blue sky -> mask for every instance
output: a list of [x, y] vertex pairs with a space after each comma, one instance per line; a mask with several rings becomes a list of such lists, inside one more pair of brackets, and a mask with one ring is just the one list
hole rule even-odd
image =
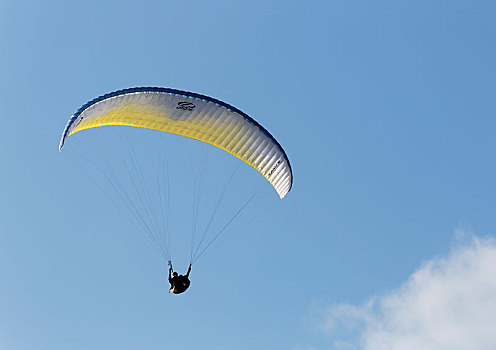
[[[294, 349], [373, 348], [364, 336], [371, 329], [354, 329], [342, 340], [343, 329], [324, 327], [336, 305], [360, 305], [404, 286], [412, 275], [440, 257], [457, 258], [455, 231], [470, 237], [458, 249], [479, 252], [472, 242], [482, 242], [491, 254], [496, 227], [495, 104], [495, 4], [490, 1], [249, 1], [172, 2], [160, 1], [34, 1], [28, 2], [0, 0], [0, 149], [0, 348], [9, 350], [46, 349], [167, 349], [175, 346], [184, 349]], [[58, 140], [69, 116], [86, 101], [106, 92], [134, 86], [163, 86], [201, 93], [226, 101], [249, 114], [267, 128], [285, 148], [294, 170], [294, 187], [287, 197], [250, 225], [250, 229], [224, 242], [194, 267], [189, 293], [177, 297], [167, 294], [166, 266], [150, 245], [66, 155], [57, 152]], [[495, 295], [492, 274], [483, 274], [488, 295]], [[452, 282], [457, 286], [468, 282], [462, 279]], [[494, 305], [494, 297], [480, 304]]]

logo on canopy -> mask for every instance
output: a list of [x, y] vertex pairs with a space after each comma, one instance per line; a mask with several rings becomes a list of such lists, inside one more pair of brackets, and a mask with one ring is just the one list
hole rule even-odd
[[178, 104], [176, 108], [179, 109], [192, 111], [195, 107], [195, 105], [193, 103], [189, 102], [178, 102]]
[[281, 160], [279, 159], [273, 166], [267, 175], [267, 178], [269, 178], [275, 171], [277, 167], [281, 164]]

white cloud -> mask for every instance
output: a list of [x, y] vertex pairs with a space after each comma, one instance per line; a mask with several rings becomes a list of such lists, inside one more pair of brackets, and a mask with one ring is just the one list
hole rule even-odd
[[455, 350], [459, 349], [482, 350], [496, 350], [496, 242], [491, 239], [483, 239], [472, 236], [467, 243], [456, 245], [447, 257], [436, 258], [426, 263], [411, 275], [407, 281], [397, 289], [381, 296], [376, 296], [363, 305], [338, 304], [326, 309], [323, 327], [334, 336], [347, 330], [359, 333], [357, 342], [346, 342], [341, 339], [336, 341], [334, 345], [341, 348], [375, 350]]

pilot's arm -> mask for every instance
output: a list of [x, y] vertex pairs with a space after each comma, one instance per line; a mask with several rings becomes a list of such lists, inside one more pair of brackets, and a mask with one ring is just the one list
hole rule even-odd
[[168, 277], [169, 283], [172, 283], [172, 266], [170, 266], [169, 271], [169, 275]]

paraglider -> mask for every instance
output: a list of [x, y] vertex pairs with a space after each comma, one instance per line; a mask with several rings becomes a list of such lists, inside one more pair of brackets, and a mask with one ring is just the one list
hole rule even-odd
[[[80, 131], [102, 127], [132, 127], [130, 129], [153, 130], [166, 134], [175, 134], [211, 145], [228, 153], [257, 170], [273, 187], [281, 199], [285, 197], [292, 187], [293, 177], [289, 160], [284, 150], [275, 138], [255, 120], [240, 110], [222, 101], [200, 94], [167, 88], [149, 87], [142, 87], [116, 91], [99, 97], [85, 104], [72, 115], [63, 132], [59, 147], [60, 152], [68, 138]], [[133, 150], [126, 156], [130, 164], [124, 167], [130, 178], [134, 177], [132, 190], [120, 179], [121, 170], [112, 168], [107, 162], [101, 168], [105, 176], [152, 243], [161, 253], [166, 261], [171, 261], [168, 195], [169, 197], [168, 177], [164, 177], [163, 173], [167, 173], [167, 168], [156, 175], [156, 190], [150, 190], [152, 184], [143, 175], [139, 164], [140, 158]], [[190, 267], [186, 275], [174, 275], [170, 263], [169, 278], [172, 293], [176, 294], [184, 292], [189, 286], [189, 273], [192, 265], [229, 226], [232, 222], [254, 197], [245, 200], [211, 239], [206, 239], [207, 231], [212, 230], [211, 218], [201, 238], [196, 240], [196, 227], [193, 228], [190, 260]], [[226, 182], [214, 206], [212, 217], [214, 216], [231, 182]], [[104, 150], [92, 144], [88, 148], [94, 148], [96, 156], [103, 154]], [[159, 149], [147, 149], [149, 156], [163, 154]], [[159, 205], [154, 205], [148, 197], [158, 197]], [[135, 192], [136, 198], [132, 198], [131, 191]], [[133, 141], [126, 141], [132, 147]], [[154, 162], [160, 164], [162, 160]]]
[[189, 275], [191, 271], [191, 262], [190, 264], [187, 271], [186, 275], [178, 275], [178, 273], [173, 271], [172, 263], [173, 262], [169, 261], [169, 275], [168, 280], [171, 286], [169, 292], [175, 294], [180, 294], [184, 292], [189, 288], [190, 284]]

